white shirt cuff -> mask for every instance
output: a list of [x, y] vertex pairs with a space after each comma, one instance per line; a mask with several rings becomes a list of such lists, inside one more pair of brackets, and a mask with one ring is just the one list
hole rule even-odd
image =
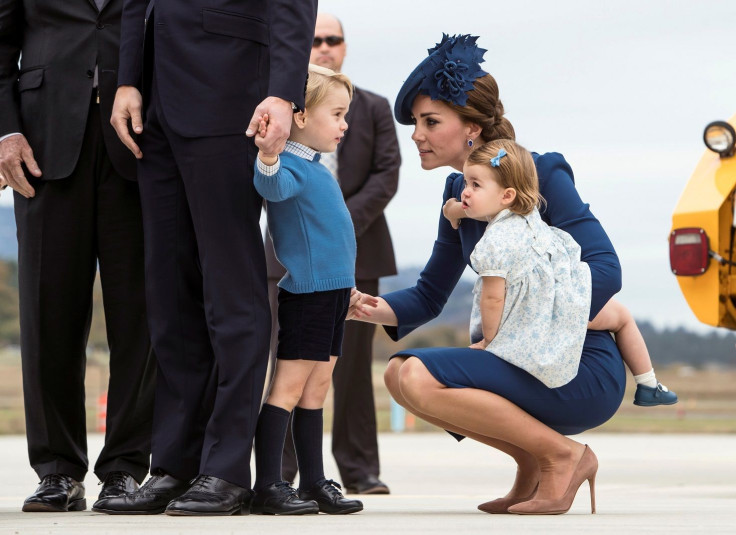
[[266, 176], [273, 176], [279, 171], [280, 167], [280, 159], [277, 159], [276, 163], [272, 165], [267, 165], [262, 162], [260, 158], [257, 157], [257, 168], [259, 172]]
[[23, 135], [19, 132], [13, 132], [0, 137], [0, 142], [1, 142], [10, 137], [18, 135]]

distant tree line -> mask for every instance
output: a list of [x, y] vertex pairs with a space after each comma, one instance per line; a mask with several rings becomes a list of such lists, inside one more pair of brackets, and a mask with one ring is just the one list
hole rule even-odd
[[[645, 321], [638, 322], [656, 367], [682, 364], [697, 367], [715, 363], [729, 367], [736, 367], [736, 333], [720, 329], [704, 335], [679, 328], [662, 330]], [[377, 359], [387, 359], [391, 354], [408, 347], [457, 346], [467, 345], [468, 335], [467, 325], [470, 311], [472, 283], [462, 280], [451, 297], [441, 316], [432, 323], [417, 330], [398, 343], [391, 342], [387, 337], [379, 332], [376, 342], [375, 355]], [[20, 331], [18, 317], [18, 293], [17, 264], [13, 261], [0, 261], [0, 348], [20, 344]], [[98, 279], [93, 290], [93, 304], [94, 310], [89, 342], [91, 348], [105, 350], [107, 346], [101, 290]], [[382, 291], [388, 291], [412, 285], [419, 272], [388, 279], [388, 284], [383, 284]]]

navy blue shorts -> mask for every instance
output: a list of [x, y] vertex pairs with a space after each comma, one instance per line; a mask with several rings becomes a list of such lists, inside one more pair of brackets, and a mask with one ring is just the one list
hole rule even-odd
[[349, 305], [351, 288], [300, 294], [294, 294], [279, 287], [278, 296], [278, 319], [279, 325], [277, 359], [296, 360], [329, 361], [330, 356], [341, 356], [345, 321]]
[[439, 383], [451, 388], [475, 388], [495, 393], [510, 401], [534, 417], [562, 434], [568, 435], [577, 434], [606, 422], [617, 410], [622, 400], [625, 386], [625, 372], [622, 358], [609, 331], [587, 331], [577, 377], [560, 388], [549, 388], [527, 372], [497, 357], [490, 352], [464, 347], [440, 347], [407, 349], [395, 355], [403, 357], [417, 356]]

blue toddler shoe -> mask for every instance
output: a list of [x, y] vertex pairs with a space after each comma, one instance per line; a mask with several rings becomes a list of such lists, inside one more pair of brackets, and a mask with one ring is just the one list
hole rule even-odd
[[678, 402], [678, 398], [675, 392], [668, 390], [666, 386], [665, 386], [658, 382], [656, 387], [649, 387], [641, 384], [637, 385], [634, 402], [635, 405], [642, 406], [672, 405]]

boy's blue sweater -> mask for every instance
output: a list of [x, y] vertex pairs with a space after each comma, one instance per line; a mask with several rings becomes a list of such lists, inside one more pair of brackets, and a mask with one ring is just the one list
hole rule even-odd
[[280, 165], [278, 171], [270, 176], [262, 173], [256, 163], [254, 182], [256, 189], [267, 201], [268, 227], [272, 237], [277, 258], [287, 271], [286, 275], [279, 281], [278, 286], [292, 293], [307, 293], [355, 287], [356, 242], [352, 221], [338, 184], [327, 168], [319, 162], [319, 153], [311, 161], [284, 150], [279, 157]]

